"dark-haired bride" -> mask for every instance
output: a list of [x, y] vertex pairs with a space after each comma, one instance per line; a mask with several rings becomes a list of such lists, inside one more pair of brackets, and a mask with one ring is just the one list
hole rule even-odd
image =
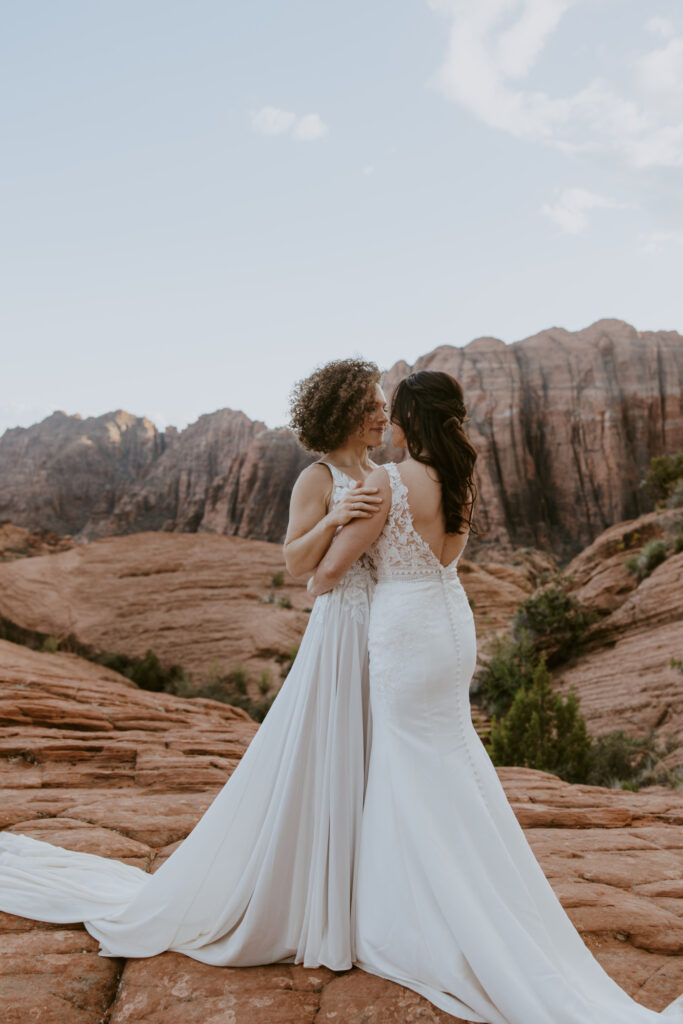
[[357, 964], [363, 969], [412, 988], [449, 1013], [479, 1024], [651, 1024], [662, 1019], [683, 1024], [683, 994], [659, 1014], [634, 1001], [611, 979], [585, 945], [560, 904], [526, 840], [492, 764], [471, 723], [469, 685], [475, 664], [476, 640], [472, 612], [458, 576], [458, 562], [467, 541], [475, 492], [471, 482], [476, 454], [461, 427], [465, 414], [461, 386], [445, 372], [421, 371], [400, 382], [392, 399], [393, 444], [408, 449], [406, 462], [380, 467], [365, 479], [385, 499], [376, 517], [347, 524], [321, 561], [309, 589], [323, 597], [367, 551], [377, 574], [369, 625], [370, 685], [373, 737], [354, 897]]
[[[367, 559], [360, 558], [334, 590], [316, 602], [293, 666], [267, 716], [229, 780], [187, 838], [153, 875], [118, 861], [67, 850], [20, 835], [0, 832], [0, 910], [52, 923], [83, 921], [105, 956], [146, 957], [172, 948], [208, 964], [241, 966], [286, 961], [346, 970], [356, 957], [352, 943], [351, 892], [356, 870], [370, 731], [368, 711], [367, 631], [373, 579]], [[296, 385], [292, 400], [292, 425], [303, 445], [326, 456], [305, 469], [294, 486], [284, 555], [294, 576], [310, 575], [342, 526], [356, 519], [372, 519], [383, 499], [364, 480], [374, 467], [368, 453], [380, 443], [388, 420], [378, 367], [357, 358], [330, 362]]]

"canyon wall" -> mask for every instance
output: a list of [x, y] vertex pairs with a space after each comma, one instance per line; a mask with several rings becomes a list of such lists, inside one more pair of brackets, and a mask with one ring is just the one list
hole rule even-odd
[[[555, 327], [510, 345], [494, 338], [479, 338], [460, 348], [443, 345], [410, 365], [399, 361], [384, 376], [388, 393], [406, 373], [426, 368], [447, 370], [462, 382], [470, 420], [466, 428], [479, 453], [475, 476], [478, 489], [477, 522], [486, 534], [469, 539], [470, 558], [486, 547], [503, 555], [520, 546], [541, 548], [566, 562], [609, 525], [647, 512], [652, 505], [641, 485], [651, 456], [683, 449], [683, 337], [675, 332], [640, 332], [620, 320], [602, 320], [577, 333]], [[203, 416], [179, 433], [174, 427], [161, 434], [150, 421], [121, 411], [89, 419], [57, 413], [33, 427], [8, 430], [0, 439], [0, 518], [32, 530], [47, 529], [85, 539], [150, 530], [219, 533], [279, 542], [285, 534], [290, 490], [299, 472], [313, 460], [286, 428], [271, 430], [240, 412], [221, 410]], [[380, 462], [403, 455], [387, 446], [376, 454]]]

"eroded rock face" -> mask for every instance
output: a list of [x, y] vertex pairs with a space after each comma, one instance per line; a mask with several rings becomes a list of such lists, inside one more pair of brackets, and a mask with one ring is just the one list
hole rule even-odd
[[299, 446], [289, 429], [271, 430], [240, 412], [225, 409], [203, 416], [180, 433], [172, 427], [161, 434], [151, 421], [121, 411], [87, 419], [58, 412], [33, 427], [8, 430], [0, 438], [0, 517], [31, 530], [44, 528], [76, 536], [79, 540], [151, 530], [206, 531], [278, 541], [284, 539], [292, 484], [301, 470], [314, 459]]
[[[639, 515], [650, 507], [640, 484], [651, 456], [683, 449], [683, 338], [675, 332], [640, 332], [619, 320], [602, 320], [575, 334], [556, 327], [510, 345], [494, 338], [479, 338], [461, 348], [442, 346], [420, 358], [412, 367], [401, 360], [386, 375], [384, 386], [390, 392], [400, 378], [417, 369], [443, 369], [455, 375], [463, 385], [470, 422], [465, 426], [477, 450], [478, 521], [488, 535], [470, 540], [469, 556], [478, 560], [483, 549], [509, 555], [515, 547], [538, 547], [566, 562], [611, 524]], [[47, 528], [85, 539], [151, 530], [206, 531], [274, 541], [284, 538], [291, 489], [299, 472], [313, 460], [288, 429], [270, 430], [239, 412], [221, 410], [204, 416], [181, 432], [171, 428], [161, 435], [150, 421], [121, 411], [86, 420], [57, 413], [33, 427], [8, 430], [0, 439], [0, 517], [30, 529]], [[380, 461], [403, 456], [399, 450], [387, 448], [376, 453]]]
[[[0, 753], [3, 790], [0, 826], [68, 848], [98, 853], [153, 871], [194, 826], [238, 762], [257, 727], [241, 712], [216, 702], [144, 693], [117, 674], [67, 654], [42, 654], [0, 640]], [[174, 953], [127, 961], [98, 957], [98, 945], [80, 925], [47, 925], [0, 913], [0, 999], [6, 1024], [21, 1024], [34, 1019], [51, 1024], [152, 1024], [157, 1021], [208, 1024], [319, 1024], [320, 1020], [348, 1024], [405, 1024], [406, 1019], [445, 1024], [454, 1020], [414, 993], [356, 970], [342, 973], [283, 965], [248, 968], [210, 967]], [[641, 1003], [658, 1011], [683, 990], [683, 794], [657, 788], [638, 794], [567, 784], [548, 774], [525, 769], [498, 769], [506, 793], [547, 876], [590, 949], [615, 980]]]
[[[21, 627], [61, 639], [71, 634], [98, 652], [111, 651], [140, 658], [151, 648], [166, 665], [178, 664], [190, 672], [197, 683], [207, 681], [209, 675], [243, 666], [251, 679], [254, 696], [258, 694], [257, 679], [267, 669], [277, 690], [279, 686], [282, 659], [297, 646], [308, 621], [307, 609], [312, 602], [303, 582], [293, 580], [285, 571], [280, 545], [210, 534], [178, 534], [158, 532], [106, 538], [59, 554], [0, 564], [0, 615]], [[272, 580], [279, 573], [284, 573], [284, 585], [273, 589]], [[277, 601], [291, 602], [292, 608], [282, 607]]]
[[[603, 617], [590, 629], [584, 650], [565, 667], [554, 674], [554, 684], [563, 694], [574, 686], [591, 734], [596, 735], [618, 729], [640, 737], [652, 729], [662, 742], [670, 736], [676, 745], [663, 764], [671, 769], [683, 764], [683, 674], [670, 664], [671, 658], [683, 659], [683, 552], [676, 554], [672, 547], [672, 539], [683, 531], [683, 509], [649, 514], [611, 527], [565, 568], [566, 575], [572, 579], [573, 594], [583, 603], [600, 610]], [[671, 554], [640, 583], [627, 567], [627, 558], [638, 555], [650, 540], [664, 540]]]
[[[423, 369], [444, 370], [457, 377], [463, 388], [470, 421], [465, 428], [479, 455], [475, 476], [479, 491], [478, 522], [489, 531], [485, 542], [505, 552], [512, 545], [527, 545], [550, 551], [563, 562], [576, 554], [609, 525], [633, 517], [651, 508], [640, 486], [651, 456], [683, 449], [683, 337], [675, 332], [640, 332], [619, 320], [602, 320], [576, 334], [557, 327], [508, 345], [494, 338], [480, 338], [459, 349], [444, 345], [417, 360], [412, 367], [401, 361], [386, 375], [385, 388], [390, 392], [405, 374]], [[482, 541], [471, 537], [471, 555], [480, 550]]]

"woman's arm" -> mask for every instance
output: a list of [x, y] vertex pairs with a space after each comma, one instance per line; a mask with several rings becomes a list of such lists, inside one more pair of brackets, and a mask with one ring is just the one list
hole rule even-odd
[[316, 597], [332, 589], [343, 577], [351, 566], [374, 542], [380, 534], [385, 524], [391, 505], [391, 488], [388, 476], [384, 469], [380, 468], [371, 473], [365, 480], [366, 487], [376, 487], [382, 500], [378, 511], [369, 518], [355, 519], [342, 529], [322, 559], [308, 585], [309, 592]]
[[327, 550], [338, 528], [354, 518], [373, 518], [379, 503], [376, 490], [360, 483], [350, 490], [333, 510], [327, 512], [333, 486], [329, 468], [321, 463], [314, 463], [302, 472], [296, 482], [291, 497], [289, 522], [283, 550], [287, 569], [296, 579], [314, 570]]

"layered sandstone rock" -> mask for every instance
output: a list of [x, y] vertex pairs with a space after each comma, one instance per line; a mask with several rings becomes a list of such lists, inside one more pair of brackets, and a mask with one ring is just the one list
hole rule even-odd
[[[470, 538], [470, 557], [479, 558], [484, 548], [507, 556], [518, 546], [541, 548], [565, 562], [610, 525], [650, 508], [641, 484], [651, 456], [683, 449], [683, 338], [675, 332], [640, 332], [619, 320], [603, 320], [576, 334], [556, 327], [510, 345], [493, 338], [479, 338], [462, 347], [441, 346], [410, 366], [401, 360], [385, 376], [388, 391], [412, 369], [445, 369], [462, 381], [470, 420], [466, 428], [479, 453], [476, 478], [479, 491], [478, 519], [487, 536]], [[218, 410], [179, 432], [171, 428], [161, 435], [150, 421], [119, 412], [85, 420], [56, 413], [36, 426], [6, 431], [0, 439], [0, 517], [30, 529], [45, 528], [86, 538], [148, 530], [207, 531], [274, 541], [283, 540], [291, 488], [299, 472], [312, 460], [287, 429], [271, 430], [236, 411]], [[387, 448], [377, 458], [401, 458], [401, 452]]]
[[33, 532], [7, 521], [0, 523], [0, 562], [13, 561], [20, 558], [31, 557], [68, 550], [74, 546], [74, 542], [70, 536], [61, 536], [49, 530], [40, 530]]
[[[142, 692], [114, 673], [67, 654], [41, 654], [0, 640], [0, 757], [3, 792], [0, 826], [68, 848], [97, 853], [154, 871], [192, 828], [237, 764], [256, 728], [243, 713], [217, 703]], [[323, 1021], [351, 1024], [403, 1024], [407, 1019], [444, 1024], [453, 1020], [410, 991], [355, 970], [339, 974], [287, 965], [235, 969], [210, 967], [174, 953], [131, 961], [98, 957], [97, 946], [81, 925], [47, 925], [0, 913], [0, 1002], [6, 1024], [37, 1020], [49, 1024], [151, 1024], [155, 1021], [207, 1024], [306, 1024]], [[683, 794], [658, 789], [638, 794], [568, 784], [542, 772], [511, 768], [498, 770], [506, 792], [539, 861], [585, 942], [616, 981], [644, 1005], [658, 1010], [683, 990], [683, 887]]]
[[[641, 486], [651, 456], [683, 449], [683, 338], [675, 332], [639, 332], [620, 320], [602, 320], [576, 334], [557, 327], [508, 345], [495, 338], [479, 338], [460, 348], [442, 345], [410, 366], [400, 361], [386, 375], [385, 386], [389, 393], [405, 374], [422, 369], [444, 370], [455, 376], [463, 386], [468, 414], [467, 433], [479, 453], [476, 476], [479, 492], [478, 521], [488, 532], [486, 542], [505, 552], [512, 545], [528, 545], [549, 551], [563, 561], [576, 554], [609, 525], [637, 515], [650, 507]], [[472, 537], [472, 553], [480, 549], [481, 541]]]
[[280, 541], [285, 533], [291, 487], [298, 474], [314, 458], [302, 450], [289, 430], [271, 430], [241, 413], [226, 409], [202, 416], [180, 433], [172, 427], [161, 434], [151, 421], [121, 411], [87, 419], [56, 412], [36, 426], [7, 430], [0, 438], [0, 517], [31, 530], [43, 528], [73, 535], [82, 540], [149, 530], [206, 531]]
[[[662, 743], [669, 736], [676, 745], [664, 762], [670, 768], [683, 764], [683, 676], [670, 659], [683, 659], [683, 552], [675, 554], [674, 539], [683, 533], [683, 509], [645, 515], [609, 528], [567, 566], [564, 574], [572, 581], [572, 592], [581, 602], [602, 612], [602, 617], [590, 630], [583, 651], [553, 678], [561, 693], [574, 687], [593, 736], [618, 728], [638, 737], [653, 729]], [[626, 565], [628, 558], [639, 554], [647, 542], [657, 539], [665, 543], [670, 555], [639, 584]]]
[[[115, 652], [141, 658], [151, 648], [165, 665], [180, 664], [198, 684], [241, 666], [246, 669], [255, 697], [260, 673], [269, 670], [275, 689], [279, 687], [282, 662], [296, 649], [307, 623], [311, 600], [302, 581], [295, 581], [285, 573], [280, 545], [210, 534], [178, 534], [159, 532], [104, 539], [57, 554], [0, 564], [0, 616], [23, 628], [63, 639], [70, 635], [99, 652]], [[280, 572], [286, 577], [282, 586], [273, 588], [273, 579]]]
[[[248, 672], [250, 696], [259, 699], [258, 681], [263, 671], [269, 671], [274, 691], [280, 687], [282, 670], [301, 640], [312, 601], [302, 580], [293, 580], [285, 571], [280, 545], [216, 535], [149, 532], [80, 544], [67, 552], [0, 565], [0, 617], [22, 628], [62, 639], [71, 635], [97, 652], [110, 651], [140, 658], [151, 648], [166, 665], [179, 664], [199, 683], [241, 666]], [[517, 564], [460, 562], [460, 573], [471, 602], [480, 638], [506, 626], [518, 603], [532, 592], [541, 572], [553, 563], [541, 554], [521, 552]], [[285, 577], [281, 586], [272, 585], [279, 572]]]

